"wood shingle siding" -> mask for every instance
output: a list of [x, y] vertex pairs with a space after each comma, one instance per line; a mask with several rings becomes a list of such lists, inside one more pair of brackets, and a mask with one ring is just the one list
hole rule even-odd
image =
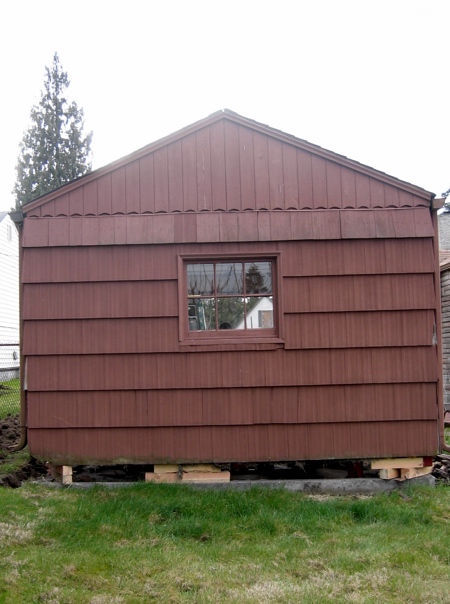
[[[105, 463], [230, 462], [433, 455], [439, 447], [439, 396], [440, 370], [436, 345], [437, 321], [435, 233], [430, 207], [431, 193], [308, 143], [225, 111], [145, 148], [25, 206], [22, 233], [22, 301], [23, 354], [26, 360], [28, 432], [30, 453], [58, 464]], [[186, 257], [198, 262], [251, 262], [253, 257], [273, 263], [274, 328], [266, 337], [256, 338], [255, 333], [219, 332], [192, 334], [181, 327], [187, 321], [188, 301], [184, 275]]]

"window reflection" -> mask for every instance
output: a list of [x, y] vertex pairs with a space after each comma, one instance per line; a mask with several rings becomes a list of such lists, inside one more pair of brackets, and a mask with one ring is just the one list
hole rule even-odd
[[226, 262], [194, 263], [187, 264], [188, 314], [189, 331], [274, 329], [273, 313], [272, 272], [272, 261], [239, 262], [235, 261]]

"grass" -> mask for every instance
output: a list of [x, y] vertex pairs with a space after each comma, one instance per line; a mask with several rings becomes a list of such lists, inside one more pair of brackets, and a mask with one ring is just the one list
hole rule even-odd
[[24, 450], [11, 452], [5, 451], [1, 451], [0, 462], [0, 476], [18, 472], [21, 468], [29, 463], [30, 457], [27, 449], [22, 449]]
[[8, 415], [17, 415], [20, 411], [20, 379], [12, 379], [14, 380], [0, 381], [0, 419], [4, 418]]
[[408, 489], [406, 496], [396, 493], [363, 498], [312, 496], [278, 490], [253, 489], [247, 492], [198, 491], [181, 485], [139, 485], [113, 489], [97, 486], [86, 491], [27, 484], [18, 490], [0, 490], [0, 603], [40, 602], [74, 604], [163, 602], [176, 603], [262, 603], [301, 602], [305, 604], [374, 603], [449, 603], [450, 555], [448, 551], [450, 532], [450, 492], [448, 487]]

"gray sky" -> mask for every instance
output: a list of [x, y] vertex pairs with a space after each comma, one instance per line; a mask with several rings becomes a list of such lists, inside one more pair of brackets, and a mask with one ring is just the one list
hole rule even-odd
[[336, 152], [439, 194], [450, 187], [450, 78], [450, 2], [446, 0], [324, 0], [290, 1], [240, 0], [216, 1], [88, 0], [68, 1], [8, 0], [0, 5], [1, 27], [0, 44], [3, 87], [0, 103], [2, 122], [0, 186], [0, 210], [9, 210], [15, 201], [12, 195], [19, 142], [28, 126], [31, 106], [38, 102], [47, 66], [56, 50], [71, 81], [69, 97], [84, 108], [87, 128], [93, 130], [94, 168], [98, 168], [224, 107]]

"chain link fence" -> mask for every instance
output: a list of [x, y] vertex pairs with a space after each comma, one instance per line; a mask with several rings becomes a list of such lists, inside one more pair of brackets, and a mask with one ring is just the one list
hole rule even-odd
[[19, 376], [20, 372], [19, 357], [19, 343], [0, 343], [0, 420], [10, 415], [17, 415], [20, 410], [20, 385]]

